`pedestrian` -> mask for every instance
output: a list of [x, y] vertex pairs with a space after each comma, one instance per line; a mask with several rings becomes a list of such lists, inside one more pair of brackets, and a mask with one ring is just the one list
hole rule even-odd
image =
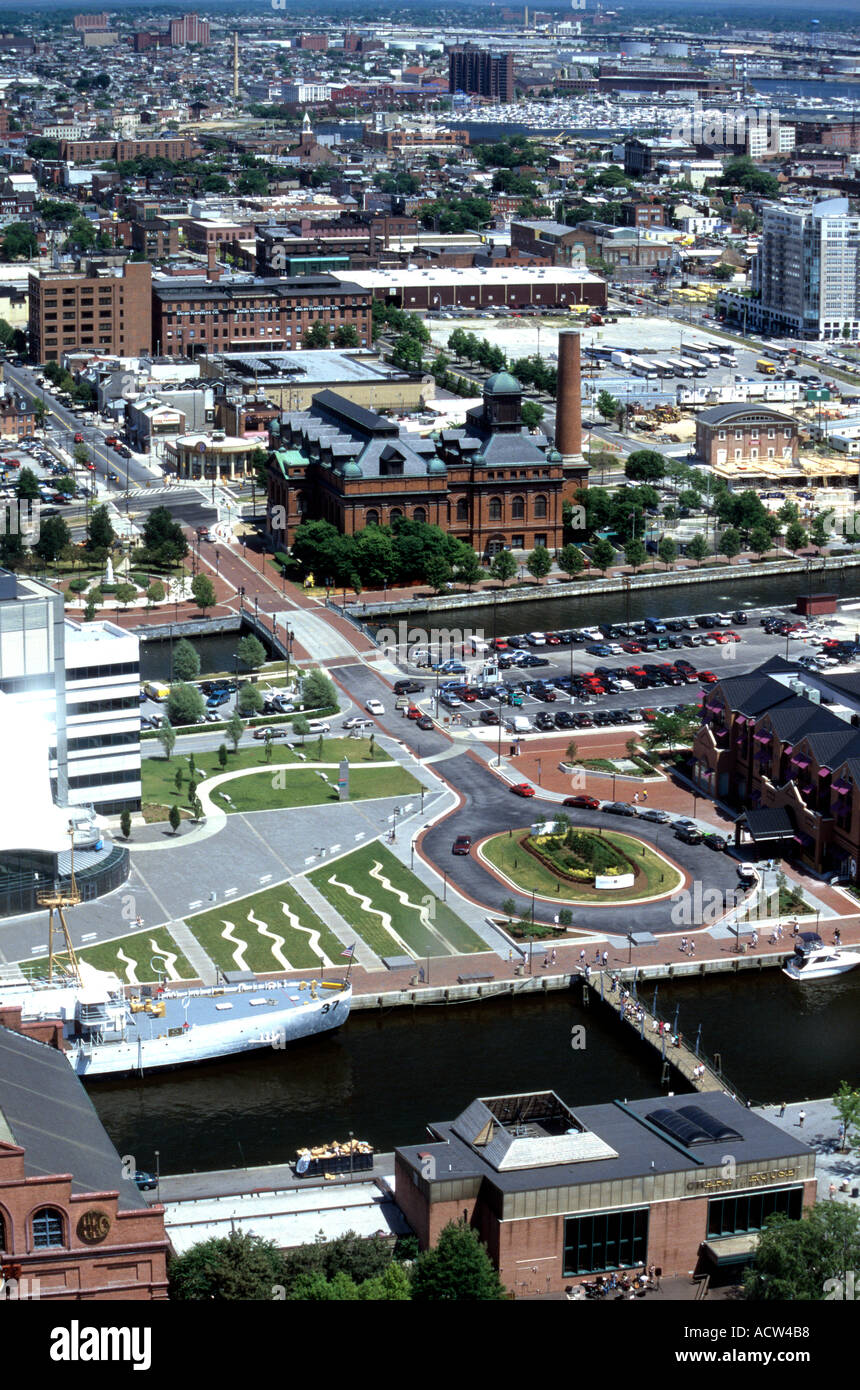
[[780, 1107], [778, 1115], [778, 1119], [784, 1117], [786, 1109], [786, 1102], [783, 1102]]
[[608, 961], [608, 951], [604, 950], [602, 956], [602, 962], [604, 969], [607, 967]]
[[689, 948], [689, 954], [692, 959], [695, 951], [695, 942], [691, 940]]
[[828, 1195], [831, 1200], [834, 1198], [836, 1191], [836, 1187], [834, 1183], [831, 1183], [829, 1186]]
[[641, 795], [641, 798], [643, 802], [647, 802], [648, 798], [648, 794], [647, 791], [643, 791]]
[[834, 943], [837, 947], [841, 946], [841, 932], [839, 927], [836, 927], [834, 931]]
[[586, 952], [583, 947], [580, 952], [579, 958], [581, 967], [584, 966], [586, 959]]
[[806, 1112], [802, 1109], [800, 1110], [798, 1121], [798, 1126], [802, 1128], [804, 1125], [806, 1117]]
[[687, 947], [687, 937], [682, 937], [679, 948], [682, 953], [686, 953]]
[[509, 959], [509, 964], [513, 964], [513, 953], [512, 949], [509, 949], [508, 957]]
[[557, 952], [554, 947], [551, 953], [551, 964], [554, 965], [557, 963]]
[[757, 931], [753, 930], [751, 938], [751, 948], [755, 948], [757, 946], [758, 938]]
[[542, 968], [548, 968], [549, 964], [549, 959], [548, 955], [545, 955], [542, 964]]
[[633, 803], [638, 805], [639, 801], [639, 794], [638, 792], [634, 794], [633, 799]]

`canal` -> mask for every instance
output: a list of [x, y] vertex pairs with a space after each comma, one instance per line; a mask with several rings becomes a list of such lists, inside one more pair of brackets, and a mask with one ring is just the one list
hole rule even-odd
[[[281, 1162], [293, 1159], [298, 1147], [348, 1137], [350, 1131], [383, 1150], [423, 1140], [426, 1123], [454, 1118], [475, 1096], [552, 1088], [575, 1107], [616, 1098], [641, 1098], [661, 1094], [659, 1057], [618, 1024], [598, 1000], [585, 1009], [575, 991], [457, 1006], [354, 1014], [339, 1033], [298, 1044], [283, 1052], [270, 1051], [139, 1080], [94, 1082], [88, 1093], [120, 1154], [133, 1154], [138, 1168], [154, 1169], [156, 1148], [165, 1173]], [[657, 1009], [694, 1042], [701, 1025], [701, 1048], [720, 1055], [726, 1074], [753, 1103], [796, 1101], [832, 1094], [844, 1078], [857, 1086], [860, 1033], [860, 973], [799, 987], [776, 969], [757, 975], [719, 976], [658, 986]], [[574, 1025], [585, 1025], [585, 1047], [570, 1046]], [[654, 986], [642, 993], [650, 1005]]]

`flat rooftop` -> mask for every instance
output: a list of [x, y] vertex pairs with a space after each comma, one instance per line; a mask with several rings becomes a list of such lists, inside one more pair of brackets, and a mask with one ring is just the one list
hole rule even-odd
[[572, 281], [583, 283], [604, 283], [601, 277], [579, 266], [563, 267], [540, 267], [520, 266], [501, 268], [491, 265], [485, 267], [376, 270], [351, 270], [347, 273], [332, 271], [331, 275], [346, 284], [354, 284], [366, 290], [389, 287], [413, 287], [457, 284], [471, 286], [486, 284], [523, 284], [532, 281], [537, 284], [552, 285], [568, 284]]
[[222, 361], [226, 370], [251, 379], [263, 386], [282, 383], [300, 386], [309, 383], [354, 382], [371, 382], [402, 377], [402, 373], [367, 355], [354, 355], [343, 351], [327, 350], [297, 351], [266, 353], [231, 353], [212, 355], [207, 359], [210, 363]]

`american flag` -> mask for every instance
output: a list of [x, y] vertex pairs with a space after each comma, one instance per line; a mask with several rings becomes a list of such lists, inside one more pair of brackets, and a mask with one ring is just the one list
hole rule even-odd
[[341, 953], [342, 956], [350, 957], [353, 955], [355, 947], [354, 943], [344, 949]]

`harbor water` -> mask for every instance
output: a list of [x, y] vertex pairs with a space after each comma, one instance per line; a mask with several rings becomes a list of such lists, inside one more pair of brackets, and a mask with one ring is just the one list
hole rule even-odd
[[[424, 1139], [426, 1123], [454, 1118], [474, 1097], [552, 1088], [573, 1106], [662, 1094], [659, 1056], [615, 1020], [599, 999], [583, 1008], [576, 985], [572, 990], [468, 1005], [355, 1013], [338, 1033], [296, 1044], [284, 1051], [268, 1051], [136, 1080], [93, 1082], [88, 1093], [120, 1154], [133, 1154], [137, 1167], [153, 1170], [157, 1149], [162, 1173], [249, 1166], [292, 1160], [300, 1146], [356, 1135], [383, 1151]], [[843, 1079], [857, 1085], [860, 1033], [860, 972], [801, 987], [771, 968], [759, 974], [726, 975], [659, 985], [657, 1010], [686, 1036], [710, 1054], [719, 1053], [725, 1073], [753, 1104], [800, 1101], [833, 1094]], [[573, 1047], [571, 1029], [584, 1025], [584, 1047]], [[651, 1006], [654, 987], [645, 985], [641, 996]]]

